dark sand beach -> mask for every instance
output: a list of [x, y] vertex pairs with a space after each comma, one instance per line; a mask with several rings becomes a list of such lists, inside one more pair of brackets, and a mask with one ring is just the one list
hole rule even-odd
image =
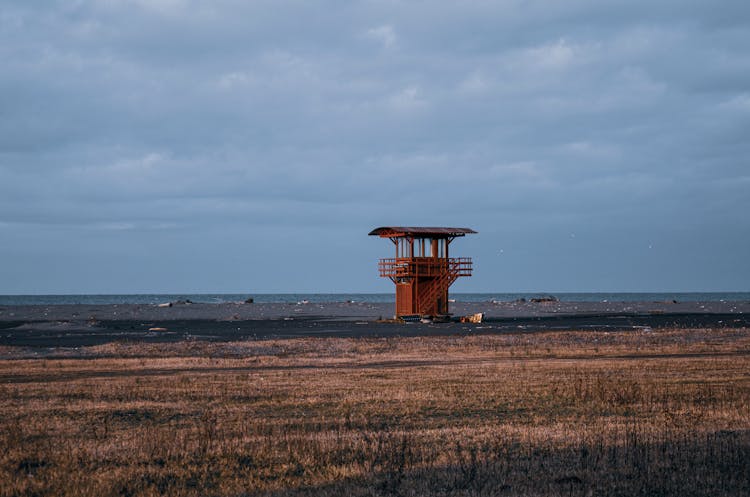
[[139, 304], [86, 305], [42, 305], [0, 306], [0, 345], [46, 348], [61, 347], [82, 347], [118, 341], [139, 342], [171, 342], [187, 340], [214, 341], [230, 341], [272, 338], [426, 336], [577, 330], [601, 331], [652, 328], [737, 328], [750, 326], [750, 302], [551, 302], [515, 302], [453, 303], [450, 309], [454, 317], [482, 312], [486, 316], [482, 324], [457, 323], [401, 323], [383, 322], [393, 316], [393, 303], [340, 302], [287, 304], [283, 303], [234, 303], [208, 304], [179, 302], [166, 306]]

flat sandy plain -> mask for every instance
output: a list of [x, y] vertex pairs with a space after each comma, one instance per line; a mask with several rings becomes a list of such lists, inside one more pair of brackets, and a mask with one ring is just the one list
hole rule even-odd
[[393, 304], [335, 302], [331, 303], [285, 304], [176, 304], [169, 307], [136, 304], [122, 305], [0, 306], [0, 345], [29, 346], [41, 351], [45, 348], [68, 347], [82, 347], [118, 341], [167, 342], [190, 340], [209, 341], [232, 341], [253, 339], [315, 337], [373, 337], [483, 334], [531, 331], [576, 330], [630, 330], [651, 327], [703, 328], [708, 327], [750, 327], [750, 302], [652, 302], [630, 303], [589, 302], [585, 303], [557, 302], [534, 303], [528, 302], [454, 303], [450, 310], [456, 316], [484, 312], [487, 320], [479, 325], [454, 323], [424, 324], [398, 324], [377, 322], [393, 316]]
[[372, 322], [393, 312], [391, 305], [344, 304], [248, 304], [149, 306], [2, 307], [0, 313], [0, 496], [262, 496], [306, 495], [569, 496], [573, 495], [750, 496], [750, 328], [746, 320], [748, 303], [537, 304], [525, 303], [454, 305], [455, 313], [486, 312], [485, 324], [397, 324]]

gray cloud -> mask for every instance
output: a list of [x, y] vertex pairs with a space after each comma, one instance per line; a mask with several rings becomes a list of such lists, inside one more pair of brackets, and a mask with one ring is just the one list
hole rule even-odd
[[[467, 2], [445, 5], [416, 2], [220, 2], [111, 0], [14, 4], [0, 15], [0, 214], [0, 292], [391, 290], [372, 273], [373, 259], [390, 248], [364, 236], [372, 226], [386, 224], [468, 225], [479, 230], [481, 236], [459, 242], [477, 260], [477, 276], [460, 284], [459, 290], [747, 290], [750, 191], [750, 57], [747, 53], [750, 13], [747, 2], [529, 2]], [[283, 275], [267, 269], [284, 266]]]

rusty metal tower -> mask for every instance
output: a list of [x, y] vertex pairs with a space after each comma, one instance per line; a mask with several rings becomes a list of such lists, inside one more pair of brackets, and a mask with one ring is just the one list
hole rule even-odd
[[448, 314], [448, 288], [459, 277], [472, 275], [472, 262], [470, 258], [449, 258], [449, 245], [456, 238], [477, 232], [467, 228], [429, 227], [379, 227], [368, 234], [390, 239], [394, 243], [397, 257], [380, 259], [379, 264], [380, 277], [389, 277], [396, 285], [396, 316], [419, 315], [435, 316]]

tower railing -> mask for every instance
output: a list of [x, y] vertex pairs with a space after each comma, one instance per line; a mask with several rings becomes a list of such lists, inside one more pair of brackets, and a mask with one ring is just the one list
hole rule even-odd
[[458, 277], [465, 276], [471, 276], [473, 267], [471, 258], [462, 257], [458, 258], [414, 257], [407, 257], [405, 258], [384, 258], [379, 260], [379, 271], [381, 277], [388, 277], [395, 281], [396, 280], [406, 278], [434, 278], [443, 276], [447, 274], [454, 280]]

